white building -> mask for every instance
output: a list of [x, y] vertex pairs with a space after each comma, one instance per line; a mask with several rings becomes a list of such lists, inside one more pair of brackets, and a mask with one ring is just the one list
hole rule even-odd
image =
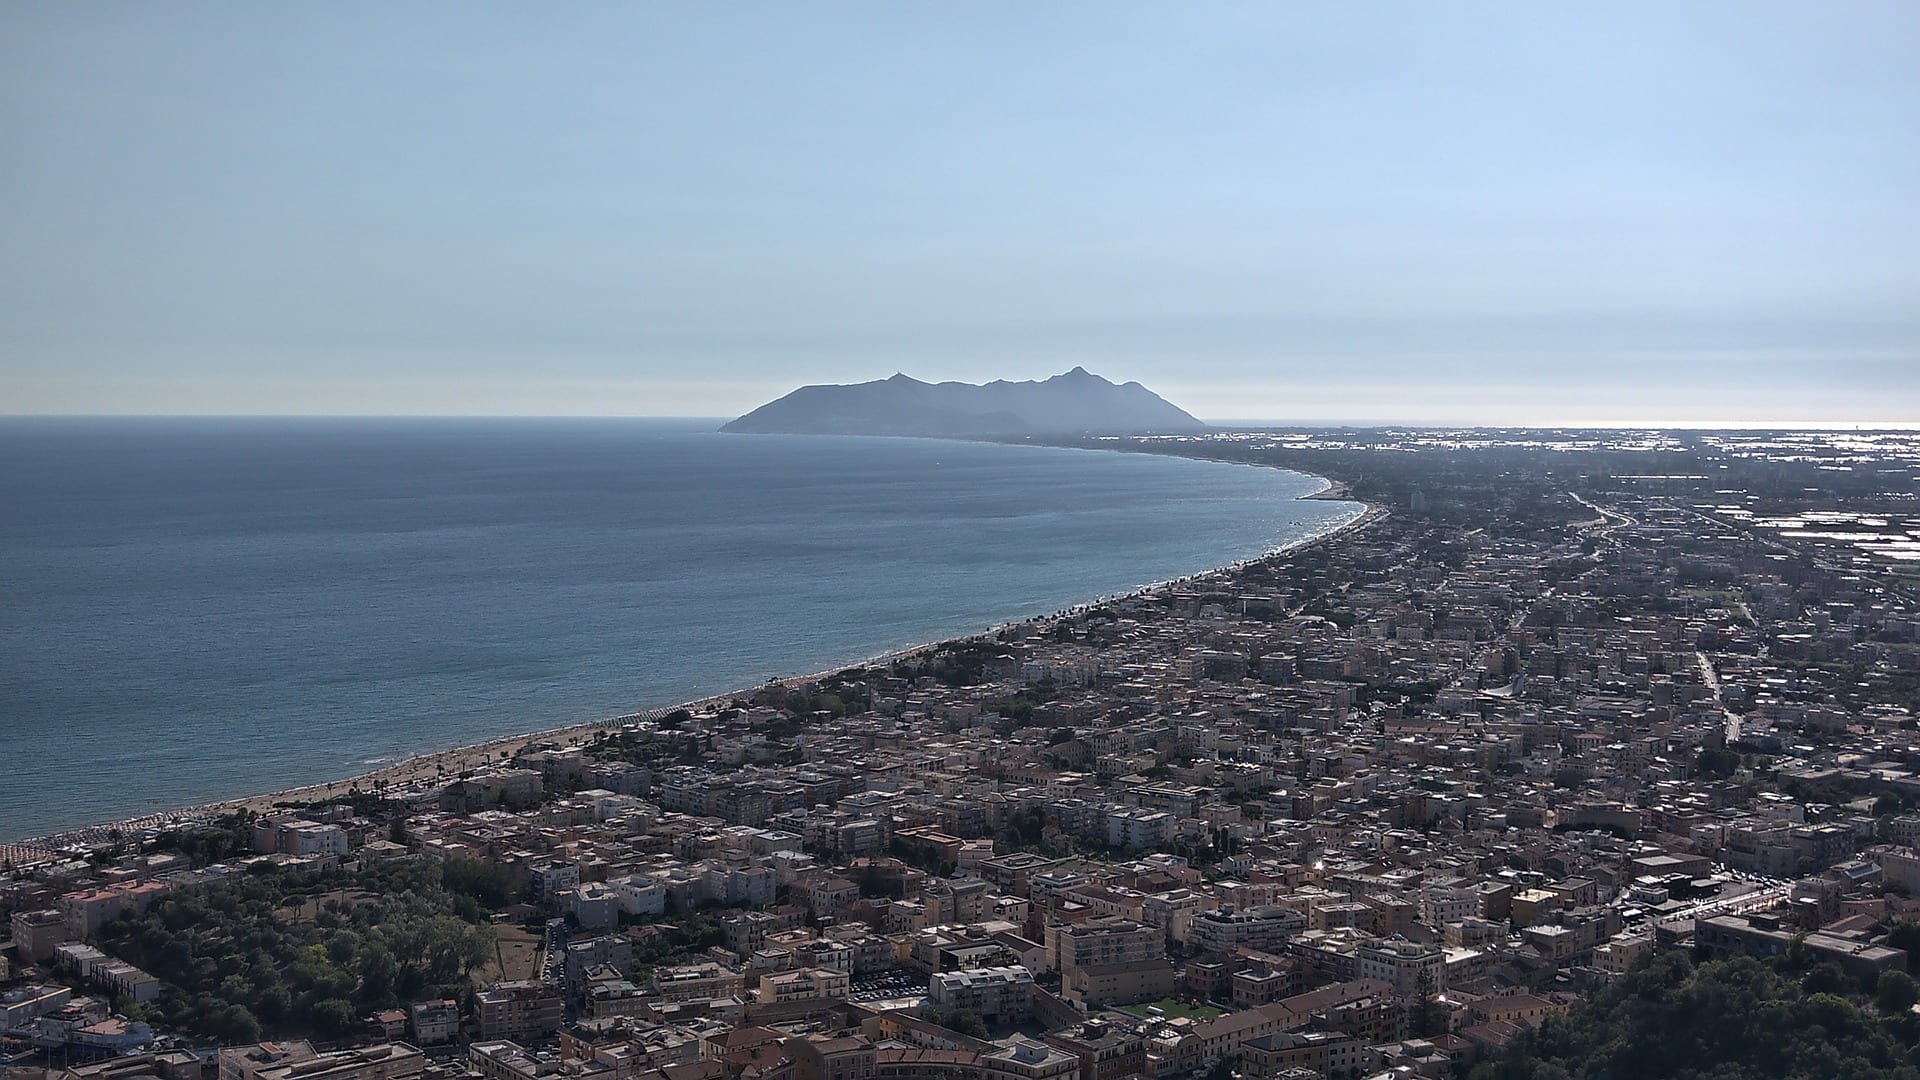
[[657, 880], [637, 874], [607, 882], [621, 911], [631, 916], [658, 916], [666, 911], [666, 890]]
[[1106, 839], [1108, 846], [1134, 850], [1141, 850], [1161, 845], [1170, 840], [1178, 821], [1173, 814], [1163, 811], [1131, 808], [1108, 813], [1106, 820]]
[[535, 902], [550, 900], [565, 890], [572, 889], [580, 883], [580, 872], [577, 865], [560, 863], [538, 863], [529, 867], [529, 883]]
[[1445, 993], [1447, 986], [1444, 951], [1436, 946], [1417, 944], [1397, 935], [1392, 938], [1364, 943], [1355, 949], [1359, 978], [1383, 980], [1392, 984], [1396, 995], [1404, 999], [1424, 998]]
[[930, 980], [929, 995], [932, 1004], [943, 1010], [966, 1009], [986, 1019], [1005, 1017], [1024, 1017], [1031, 1012], [1033, 977], [1026, 967], [1012, 966], [960, 970], [934, 974]]

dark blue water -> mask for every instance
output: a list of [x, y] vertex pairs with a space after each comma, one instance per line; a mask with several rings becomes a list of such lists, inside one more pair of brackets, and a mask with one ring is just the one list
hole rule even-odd
[[1352, 504], [1297, 500], [1320, 484], [1300, 474], [1158, 457], [915, 440], [715, 435], [708, 424], [669, 421], [0, 420], [0, 839], [358, 773], [385, 759], [685, 700], [968, 632], [1242, 558], [1333, 526], [1358, 512]]

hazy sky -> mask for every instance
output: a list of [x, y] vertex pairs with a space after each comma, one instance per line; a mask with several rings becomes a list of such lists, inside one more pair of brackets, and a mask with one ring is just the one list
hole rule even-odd
[[1783, 419], [1920, 421], [1920, 3], [1115, 4], [104, 4], [13, 2], [0, 13], [0, 412], [736, 414], [801, 382], [1043, 376], [1075, 365], [1147, 384], [1205, 418], [1478, 420]]

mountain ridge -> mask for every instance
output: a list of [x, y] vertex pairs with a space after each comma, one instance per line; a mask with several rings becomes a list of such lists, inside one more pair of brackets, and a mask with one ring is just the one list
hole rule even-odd
[[854, 384], [805, 385], [722, 426], [722, 432], [781, 434], [836, 434], [953, 437], [995, 437], [1091, 433], [1122, 434], [1197, 432], [1208, 426], [1134, 380], [1119, 385], [1078, 366], [1044, 380], [996, 380], [981, 385], [954, 381], [930, 383], [897, 372], [889, 378]]

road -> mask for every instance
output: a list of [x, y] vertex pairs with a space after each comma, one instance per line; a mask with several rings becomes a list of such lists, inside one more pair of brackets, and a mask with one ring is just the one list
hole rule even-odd
[[1773, 884], [1754, 891], [1730, 897], [1717, 897], [1656, 920], [1659, 925], [1673, 929], [1687, 929], [1680, 924], [1690, 924], [1698, 919], [1720, 915], [1742, 915], [1769, 909], [1787, 897], [1790, 887], [1785, 884]]

